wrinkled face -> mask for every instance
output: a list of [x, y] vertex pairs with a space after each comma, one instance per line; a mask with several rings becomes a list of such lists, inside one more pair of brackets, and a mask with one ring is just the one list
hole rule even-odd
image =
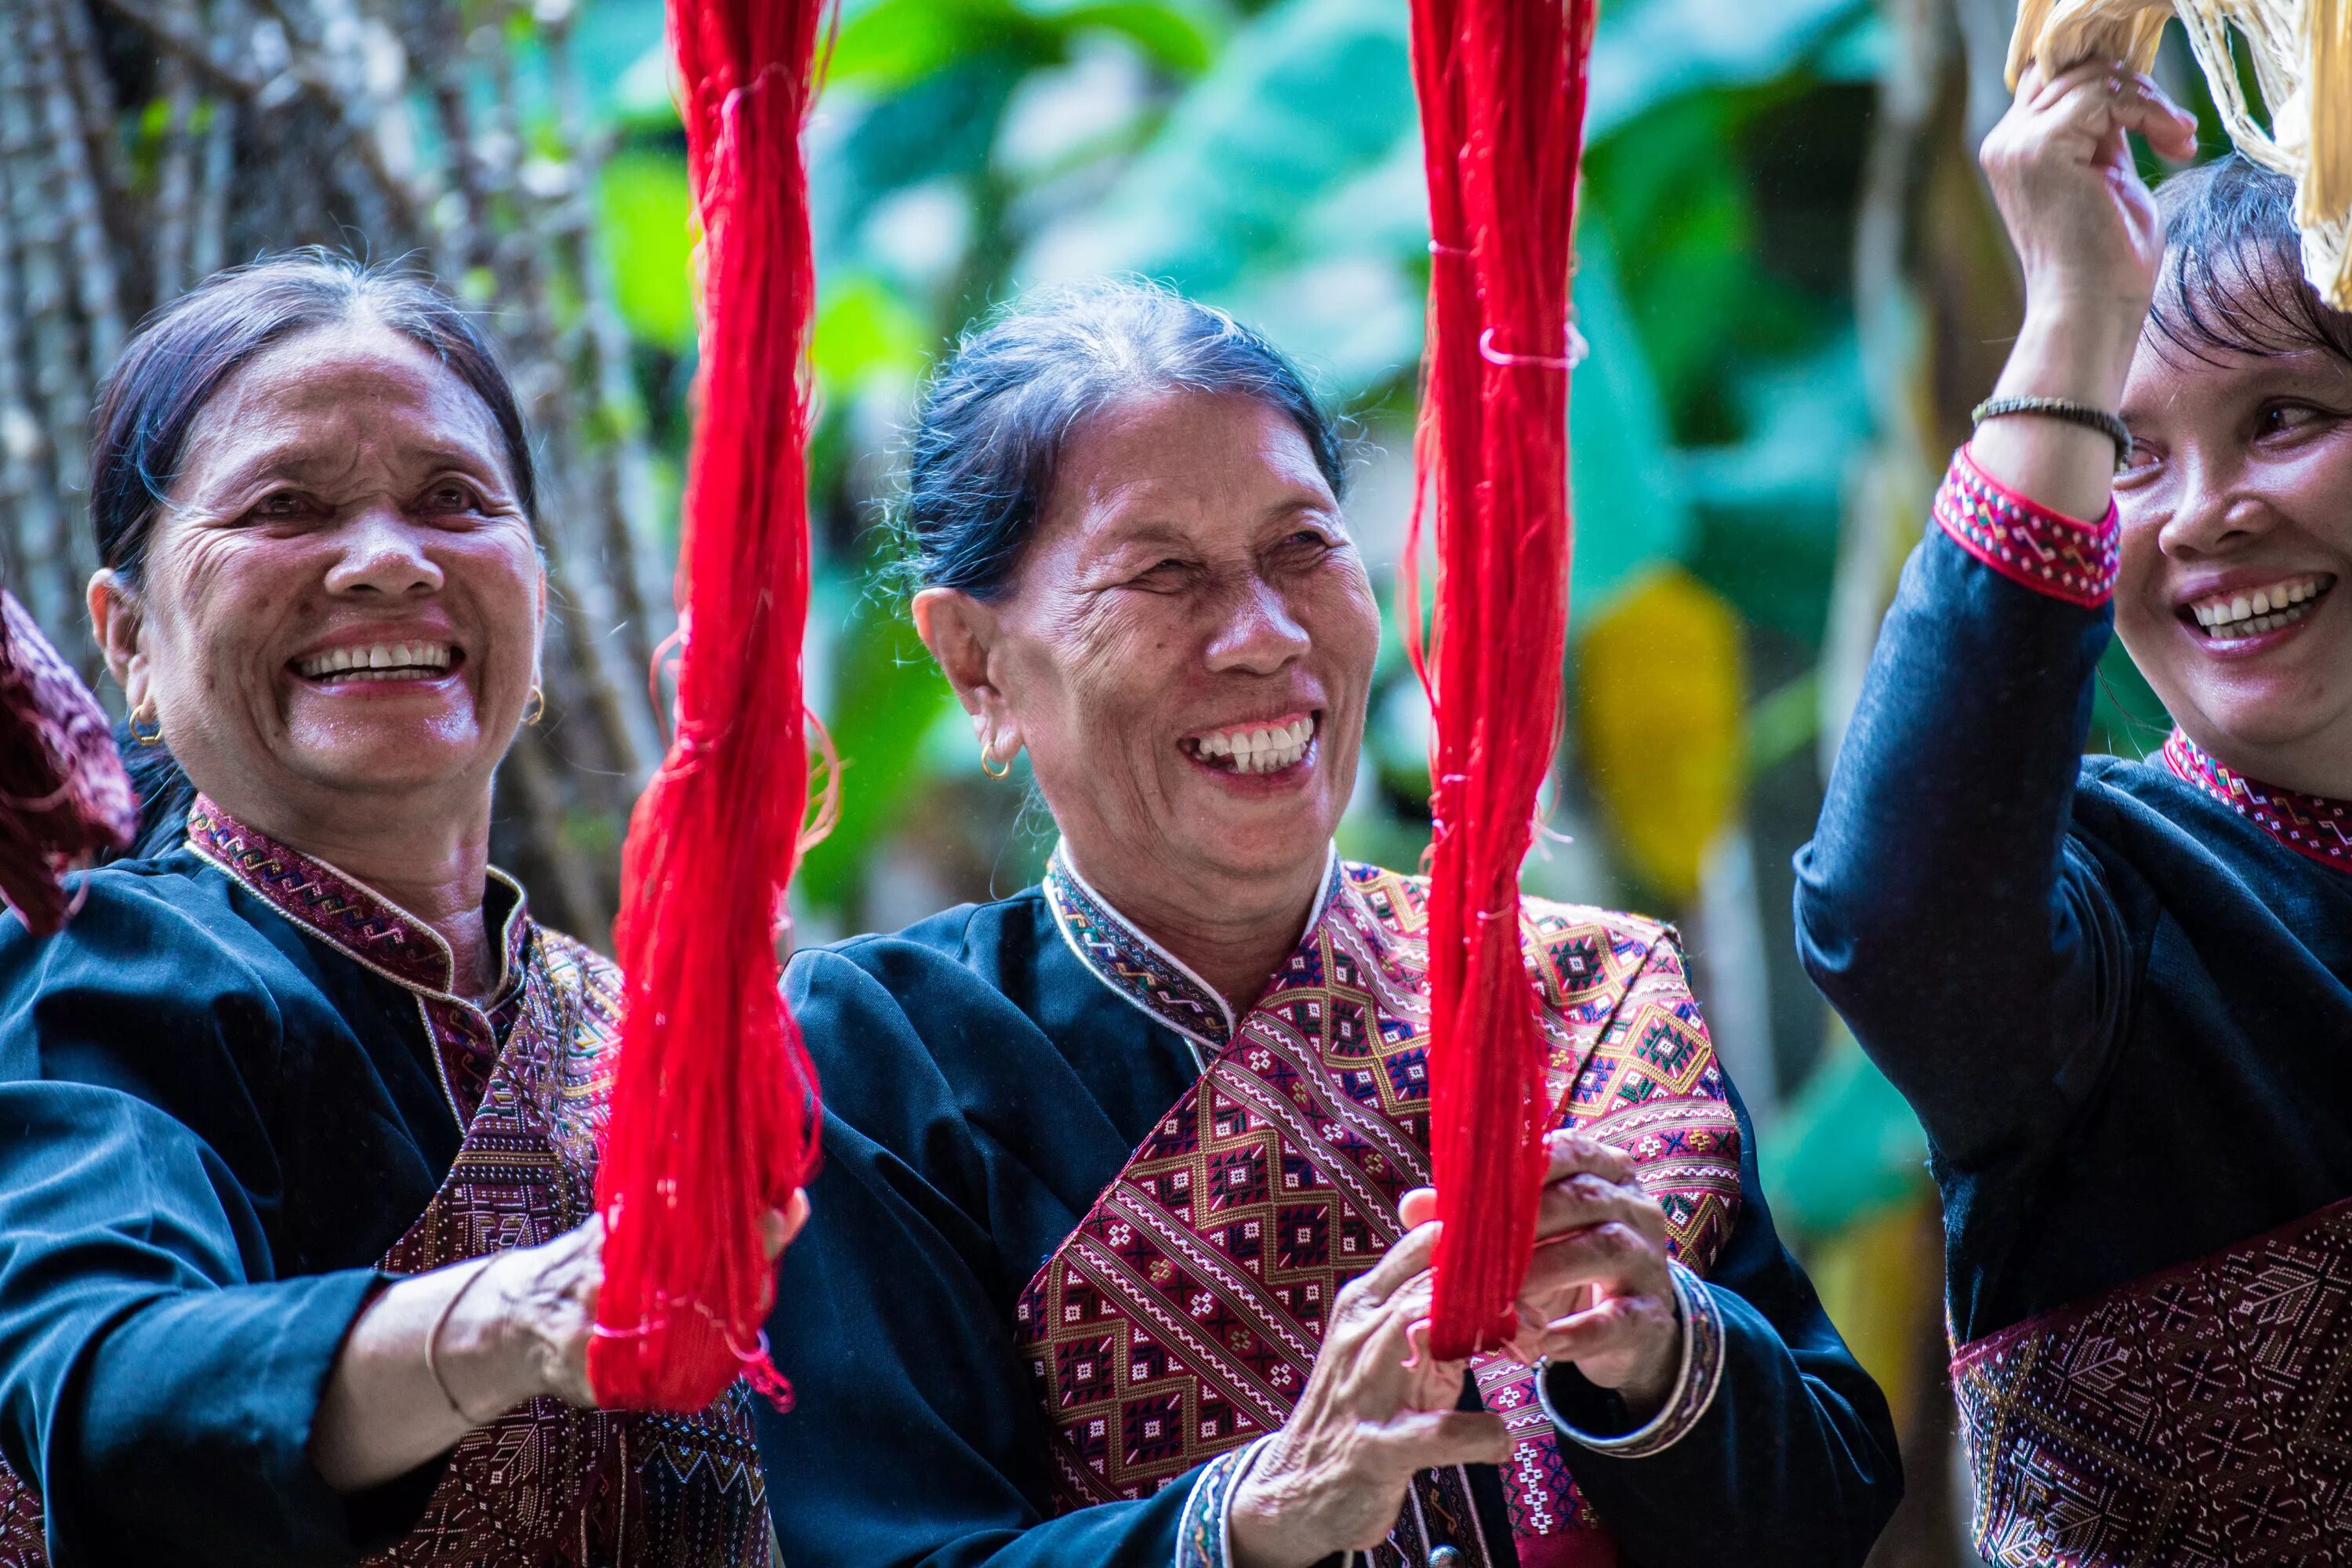
[[227, 378], [192, 424], [176, 479], [154, 524], [141, 587], [127, 591], [103, 573], [92, 595], [120, 606], [102, 634], [131, 702], [159, 716], [170, 747], [200, 788], [268, 822], [314, 816], [354, 793], [486, 802], [490, 775], [516, 730], [537, 666], [543, 593], [540, 562], [493, 416], [478, 396], [425, 350], [370, 321], [310, 331], [266, 350]]
[[1051, 497], [1009, 598], [996, 606], [1002, 631], [991, 667], [1044, 793], [1081, 865], [1105, 876], [1172, 865], [1243, 877], [1318, 869], [1354, 781], [1379, 635], [1378, 613], [1365, 569], [1305, 437], [1283, 413], [1250, 396], [1174, 392], [1123, 401], [1087, 422], [1066, 445]]
[[2352, 758], [2352, 601], [2336, 595], [2352, 567], [2352, 365], [2316, 347], [2269, 357], [2209, 349], [2210, 363], [2144, 340], [2126, 385], [2123, 411], [2140, 449], [2116, 488], [2124, 550], [2116, 605], [2116, 626], [2137, 663], [2179, 723], [2203, 747], [2259, 776], [2311, 789], [2305, 757]]

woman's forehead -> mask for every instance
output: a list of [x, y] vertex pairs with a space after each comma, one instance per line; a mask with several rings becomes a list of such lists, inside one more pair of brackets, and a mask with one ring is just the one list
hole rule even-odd
[[229, 464], [240, 471], [318, 469], [348, 463], [362, 447], [415, 460], [503, 461], [503, 437], [487, 404], [432, 353], [388, 328], [369, 321], [317, 329], [272, 345], [226, 377], [192, 423], [181, 467], [184, 474]]

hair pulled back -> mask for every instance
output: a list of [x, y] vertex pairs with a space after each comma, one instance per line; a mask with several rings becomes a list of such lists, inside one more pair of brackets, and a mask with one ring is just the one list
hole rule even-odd
[[[189, 433], [205, 407], [236, 371], [272, 346], [312, 331], [362, 320], [374, 322], [431, 353], [479, 397], [499, 426], [514, 486], [526, 515], [536, 518], [535, 472], [520, 405], [494, 354], [457, 303], [425, 276], [396, 266], [369, 264], [322, 247], [305, 247], [219, 272], [149, 317], [123, 349], [101, 388], [92, 424], [89, 507], [100, 562], [135, 587], [142, 580], [155, 522], [176, 475]], [[125, 725], [117, 728], [117, 740], [142, 802], [140, 834], [131, 854], [143, 858], [175, 846], [195, 792], [165, 746], [131, 741]]]
[[1336, 497], [1345, 489], [1345, 448], [1339, 431], [1292, 362], [1265, 338], [1226, 314], [1152, 282], [1119, 280], [1033, 292], [968, 331], [929, 384], [918, 410], [905, 491], [895, 519], [916, 586], [953, 588], [987, 601], [1005, 595], [1051, 492], [1056, 465], [1071, 434], [1087, 418], [1126, 397], [1168, 391], [1236, 394], [1255, 398], [1288, 417], [1299, 430]]

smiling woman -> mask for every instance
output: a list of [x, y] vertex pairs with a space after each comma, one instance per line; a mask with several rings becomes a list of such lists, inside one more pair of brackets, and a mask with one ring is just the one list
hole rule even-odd
[[[600, 1226], [590, 1215], [620, 983], [607, 962], [528, 917], [521, 889], [487, 865], [492, 776], [532, 698], [547, 595], [534, 536], [530, 452], [511, 389], [462, 313], [424, 280], [305, 253], [220, 275], [150, 322], [122, 353], [98, 416], [92, 504], [103, 567], [89, 584], [89, 613], [131, 710], [125, 734], [147, 801], [136, 854], [79, 879], [80, 911], [50, 942], [0, 929], [0, 1568], [60, 1562], [520, 1563], [655, 1560], [729, 1567], [766, 1562], [769, 1540], [742, 1388], [691, 1419], [597, 1413], [583, 1366], [598, 1289]], [[805, 1209], [771, 1224], [779, 1247]]]
[[1024, 751], [1062, 837], [1040, 888], [794, 957], [786, 984], [827, 1091], [820, 1226], [787, 1256], [769, 1336], [795, 1380], [794, 1412], [758, 1415], [780, 1540], [793, 1564], [1166, 1564], [1299, 1568], [1359, 1550], [1383, 1564], [1596, 1568], [1616, 1562], [1858, 1564], [1900, 1489], [1884, 1403], [1825, 1320], [1760, 1202], [1745, 1113], [1715, 1062], [1672, 930], [1636, 916], [1528, 900], [1519, 928], [1548, 1038], [1557, 1125], [1537, 1251], [1508, 1352], [1451, 1364], [1425, 1353], [1433, 1226], [1428, 1173], [1426, 888], [1421, 879], [1339, 860], [1331, 839], [1355, 781], [1380, 626], [1370, 578], [1343, 510], [1344, 455], [1329, 422], [1280, 353], [1225, 315], [1141, 284], [1043, 296], [972, 332], [932, 383], [917, 432], [902, 521], [914, 561], [916, 625], [961, 700], [992, 773]]
[[[2194, 151], [2193, 124], [2144, 77], [2099, 60], [2054, 75], [2031, 70], [1982, 157], [2025, 268], [2027, 315], [1995, 395], [2028, 410], [1986, 418], [1955, 461], [1889, 615], [1812, 843], [1800, 858], [1800, 935], [1809, 969], [1925, 1123], [1946, 1208], [1955, 1384], [1977, 1479], [1979, 1549], [1999, 1564], [2337, 1561], [2347, 1465], [2342, 1372], [2352, 1347], [2352, 1300], [2332, 1283], [2352, 1271], [2352, 602], [2336, 596], [2352, 565], [2352, 320], [2325, 307], [2302, 277], [2293, 184], [2235, 157], [2175, 176], [2153, 199], [2136, 175], [2127, 133], [2178, 159]], [[2082, 755], [2110, 623], [2178, 726], [2149, 763]]]

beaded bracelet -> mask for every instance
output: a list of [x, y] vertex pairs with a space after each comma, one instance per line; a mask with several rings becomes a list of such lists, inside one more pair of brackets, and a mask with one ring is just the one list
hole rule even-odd
[[2085, 404], [2065, 399], [2033, 396], [1990, 398], [1970, 410], [1972, 426], [1992, 418], [2021, 415], [2044, 416], [2084, 426], [2107, 436], [2116, 447], [2117, 469], [2127, 464], [2134, 449], [2134, 439], [2127, 426], [2116, 414]]

